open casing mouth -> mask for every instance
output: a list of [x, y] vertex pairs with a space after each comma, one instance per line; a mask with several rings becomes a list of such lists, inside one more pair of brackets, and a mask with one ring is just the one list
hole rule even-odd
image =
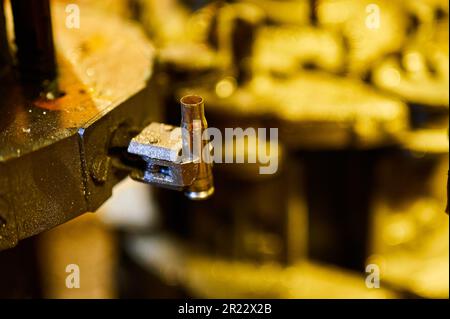
[[[188, 156], [190, 160], [195, 159], [198, 163], [198, 172], [196, 180], [188, 189], [185, 193], [187, 197], [194, 200], [199, 199], [204, 199], [212, 195], [214, 191], [212, 172], [212, 164], [204, 161], [204, 152], [209, 141], [203, 139], [203, 134], [207, 127], [207, 123], [204, 110], [204, 101], [202, 97], [197, 95], [188, 95], [180, 98], [181, 110], [181, 120], [182, 136], [183, 152], [184, 156]], [[194, 143], [198, 143], [197, 148], [194, 147]], [[200, 154], [194, 154], [195, 151]]]

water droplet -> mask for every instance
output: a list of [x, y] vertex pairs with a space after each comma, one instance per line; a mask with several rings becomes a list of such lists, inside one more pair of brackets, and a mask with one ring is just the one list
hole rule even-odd
[[55, 98], [55, 94], [52, 92], [48, 92], [46, 95], [46, 99], [49, 100], [54, 100]]
[[95, 74], [95, 70], [92, 68], [88, 68], [86, 71], [86, 75], [90, 77], [94, 76]]

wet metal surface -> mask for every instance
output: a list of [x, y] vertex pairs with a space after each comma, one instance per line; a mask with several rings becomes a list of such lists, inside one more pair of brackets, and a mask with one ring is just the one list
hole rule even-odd
[[86, 28], [74, 31], [64, 28], [64, 6], [54, 3], [52, 8], [58, 66], [58, 81], [62, 96], [48, 99], [44, 97], [34, 98], [29, 93], [29, 87], [21, 84], [12, 77], [1, 76], [0, 98], [0, 250], [14, 246], [19, 240], [47, 230], [88, 211], [93, 211], [111, 196], [113, 186], [128, 174], [121, 168], [112, 167], [111, 140], [124, 140], [124, 145], [114, 145], [114, 147], [127, 147], [131, 129], [141, 129], [148, 123], [155, 110], [156, 101], [151, 83], [147, 83], [151, 75], [153, 49], [140, 30], [115, 18], [85, 9], [83, 15]]

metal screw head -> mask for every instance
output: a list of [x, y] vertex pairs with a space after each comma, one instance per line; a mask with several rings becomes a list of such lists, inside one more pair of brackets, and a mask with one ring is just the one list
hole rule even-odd
[[93, 162], [92, 166], [91, 167], [91, 175], [94, 180], [99, 183], [103, 183], [107, 180], [111, 165], [111, 158], [107, 156], [97, 156]]

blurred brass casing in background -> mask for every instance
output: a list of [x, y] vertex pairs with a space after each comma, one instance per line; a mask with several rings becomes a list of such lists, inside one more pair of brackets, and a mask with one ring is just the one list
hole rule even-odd
[[[175, 0], [118, 0], [107, 5], [97, 0], [78, 0], [82, 15], [82, 26], [78, 33], [67, 32], [57, 21], [55, 29], [57, 53], [81, 83], [117, 83], [111, 95], [131, 86], [139, 73], [148, 80], [142, 116], [125, 111], [112, 118], [118, 121], [127, 115], [179, 126], [179, 99], [190, 93], [204, 98], [208, 125], [224, 132], [226, 128], [278, 128], [277, 148], [266, 143], [267, 157], [279, 165], [275, 174], [259, 174], [260, 163], [213, 163], [215, 195], [204, 202], [193, 202], [176, 192], [137, 185], [128, 179], [116, 188], [110, 200], [92, 217], [83, 217], [24, 243], [23, 249], [7, 253], [16, 262], [32, 251], [41, 268], [41, 291], [33, 294], [54, 297], [107, 297], [288, 298], [449, 298], [449, 221], [446, 213], [449, 158], [448, 126], [449, 116], [449, 6], [447, 0], [243, 0], [229, 1]], [[65, 277], [63, 266], [70, 261], [89, 268], [88, 275], [96, 284], [73, 293], [60, 283]], [[222, 150], [232, 150], [234, 160], [261, 152], [257, 138], [249, 136], [224, 142]], [[134, 31], [127, 32], [130, 19], [148, 35], [142, 45], [151, 53], [148, 60], [129, 58], [141, 66], [136, 70], [127, 64], [128, 54], [139, 51], [141, 41], [129, 39]], [[103, 47], [117, 63], [118, 73], [103, 63], [103, 55], [85, 61], [82, 43], [94, 48]], [[94, 107], [111, 100], [106, 89], [88, 93]], [[373, 269], [379, 269], [380, 289], [367, 279]], [[54, 12], [61, 12], [66, 1], [54, 1]], [[98, 15], [112, 22], [96, 24]], [[61, 85], [65, 86], [66, 72], [63, 67]], [[246, 145], [245, 150], [236, 150], [236, 144]], [[7, 255], [0, 252], [0, 267]], [[0, 170], [0, 201], [3, 188]], [[87, 208], [76, 202], [76, 209]], [[99, 269], [89, 266], [100, 262]], [[112, 194], [102, 192], [104, 199]]]
[[[282, 166], [276, 177], [262, 178], [248, 165], [215, 165], [217, 192], [209, 205], [167, 204], [178, 199], [161, 193], [161, 212], [173, 236], [180, 237], [195, 250], [211, 256], [219, 254], [231, 262], [264, 265], [275, 263], [289, 266], [300, 260], [316, 260], [364, 273], [365, 266], [373, 263], [379, 266], [386, 285], [406, 296], [448, 297], [448, 217], [445, 213], [448, 160], [448, 5], [446, 1], [326, 1], [239, 1], [228, 5], [214, 1], [186, 16], [186, 6], [171, 2], [164, 10], [173, 10], [172, 23], [154, 25], [156, 1], [139, 1], [145, 9], [141, 17], [148, 33], [161, 40], [160, 55], [161, 69], [170, 87], [167, 99], [168, 106], [186, 93], [200, 93], [208, 103], [208, 122], [222, 129], [229, 127], [278, 127], [282, 151], [277, 155]], [[409, 264], [407, 274], [400, 274], [396, 269], [404, 269]], [[170, 106], [166, 114], [169, 121], [172, 117]], [[224, 296], [208, 290], [212, 296]], [[207, 275], [199, 275], [206, 282]]]

